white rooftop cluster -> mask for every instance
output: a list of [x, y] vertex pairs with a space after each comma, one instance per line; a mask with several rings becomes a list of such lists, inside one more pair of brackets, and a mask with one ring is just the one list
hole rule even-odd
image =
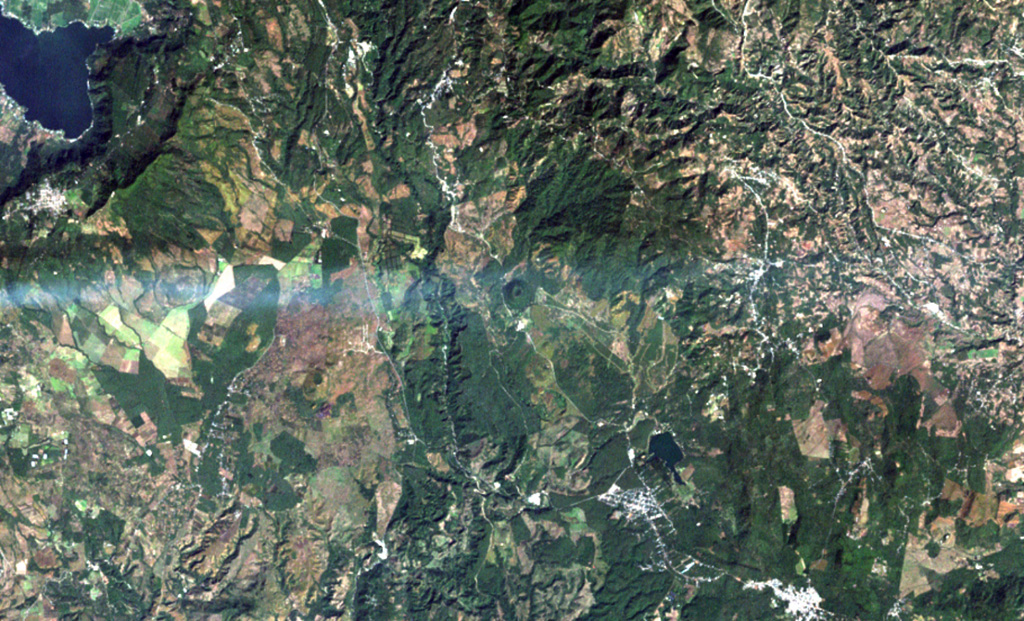
[[750, 588], [760, 591], [767, 587], [771, 589], [776, 598], [786, 603], [786, 613], [799, 621], [813, 621], [826, 618], [826, 613], [820, 606], [823, 600], [813, 587], [799, 589], [791, 585], [784, 585], [777, 578], [764, 582], [752, 581], [744, 583], [744, 588]]
[[[649, 521], [662, 517], [666, 517], [656, 498], [650, 490], [642, 487], [622, 491], [617, 485], [613, 484], [609, 490], [596, 498], [600, 501], [609, 505], [623, 510]], [[635, 516], [627, 515], [628, 519]]]

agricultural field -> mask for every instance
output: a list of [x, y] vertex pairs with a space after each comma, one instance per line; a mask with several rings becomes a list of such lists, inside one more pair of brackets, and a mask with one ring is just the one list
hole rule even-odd
[[8, 0], [4, 5], [4, 14], [16, 17], [25, 24], [34, 30], [52, 30], [79, 21], [89, 26], [111, 26], [119, 33], [129, 33], [142, 23], [144, 16], [142, 5], [135, 0]]

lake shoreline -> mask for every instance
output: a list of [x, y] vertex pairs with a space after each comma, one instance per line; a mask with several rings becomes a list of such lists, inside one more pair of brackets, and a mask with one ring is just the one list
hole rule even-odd
[[38, 34], [17, 18], [3, 16], [0, 20], [0, 83], [6, 96], [24, 109], [24, 120], [37, 123], [47, 131], [60, 132], [64, 140], [71, 142], [84, 135], [93, 127], [94, 104], [89, 94], [91, 86], [89, 60], [99, 47], [112, 41], [116, 33], [114, 27], [91, 28], [80, 22]]

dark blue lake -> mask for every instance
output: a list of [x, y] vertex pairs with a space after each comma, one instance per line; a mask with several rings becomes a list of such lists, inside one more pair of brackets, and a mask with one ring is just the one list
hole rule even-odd
[[89, 28], [80, 23], [37, 35], [15, 19], [0, 16], [0, 82], [9, 96], [27, 109], [26, 119], [39, 121], [43, 127], [53, 130], [62, 129], [68, 139], [77, 138], [88, 128], [92, 120], [92, 108], [88, 96], [88, 74], [86, 59], [99, 45], [112, 39], [114, 31], [111, 27]]
[[675, 469], [675, 465], [683, 459], [683, 452], [670, 433], [665, 432], [651, 436], [649, 440], [649, 450], [652, 455], [664, 462], [667, 467], [671, 470], [676, 481], [682, 484], [682, 481]]

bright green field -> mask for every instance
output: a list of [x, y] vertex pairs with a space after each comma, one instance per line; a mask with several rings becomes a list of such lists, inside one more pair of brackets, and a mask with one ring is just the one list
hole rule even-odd
[[75, 21], [82, 21], [89, 25], [110, 25], [119, 32], [127, 32], [138, 26], [142, 19], [142, 11], [140, 5], [134, 0], [95, 0], [88, 2], [81, 0], [27, 0], [23, 2], [9, 2], [6, 12], [17, 17], [35, 30], [51, 29], [61, 27]]

